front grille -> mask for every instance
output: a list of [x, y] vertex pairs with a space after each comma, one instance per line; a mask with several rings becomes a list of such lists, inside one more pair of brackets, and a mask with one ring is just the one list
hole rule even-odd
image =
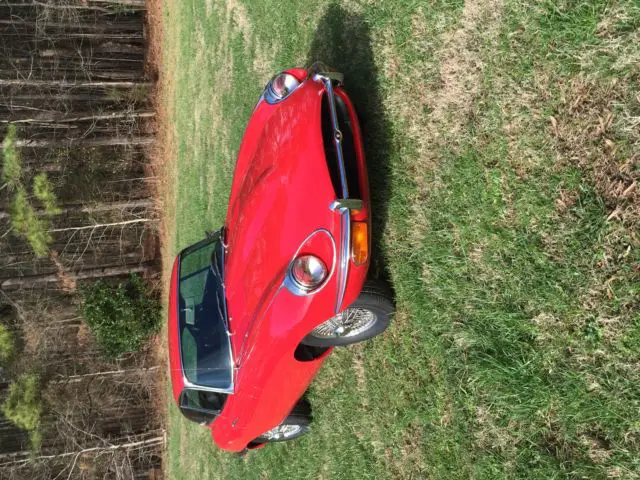
[[[360, 185], [358, 171], [358, 166], [352, 122], [349, 116], [347, 107], [343, 100], [335, 94], [336, 108], [339, 128], [342, 134], [342, 149], [347, 181], [347, 185], [349, 193], [349, 198], [361, 198]], [[325, 93], [323, 96], [321, 113], [322, 117], [322, 131], [325, 156], [333, 187], [337, 198], [342, 198], [342, 187], [340, 177], [340, 172], [338, 162], [338, 158], [334, 141], [334, 134], [332, 125], [328, 95]]]

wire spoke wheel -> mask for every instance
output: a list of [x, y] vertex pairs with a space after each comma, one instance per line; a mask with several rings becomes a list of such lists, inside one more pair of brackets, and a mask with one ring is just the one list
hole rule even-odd
[[279, 425], [279, 426], [263, 434], [263, 437], [270, 441], [285, 440], [293, 437], [299, 434], [302, 430], [302, 426], [298, 425]]
[[347, 309], [319, 326], [312, 330], [311, 335], [317, 338], [347, 338], [359, 335], [369, 329], [377, 321], [377, 314], [368, 308], [360, 307], [353, 307]]
[[302, 341], [304, 345], [313, 347], [328, 348], [349, 345], [368, 340], [384, 332], [390, 323], [395, 309], [392, 293], [385, 282], [377, 280], [368, 280], [363, 287], [357, 299], [343, 311], [325, 321], [311, 330]]
[[279, 442], [293, 440], [302, 436], [308, 432], [311, 419], [309, 413], [303, 413], [305, 409], [301, 409], [297, 406], [294, 410], [282, 423], [270, 430], [264, 433], [253, 441], [257, 444]]

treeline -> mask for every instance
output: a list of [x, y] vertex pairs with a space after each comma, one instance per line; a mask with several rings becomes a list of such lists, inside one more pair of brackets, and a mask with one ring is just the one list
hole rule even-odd
[[82, 315], [83, 287], [97, 281], [118, 285], [135, 273], [152, 286], [158, 279], [158, 254], [157, 217], [151, 197], [156, 179], [147, 159], [154, 142], [154, 114], [151, 101], [154, 73], [146, 60], [145, 0], [0, 0], [0, 140], [4, 140], [0, 184], [0, 406], [0, 479], [97, 478], [156, 478], [160, 476], [164, 431], [156, 409], [166, 392], [158, 389], [159, 361], [152, 346], [146, 345], [135, 351], [108, 356]]

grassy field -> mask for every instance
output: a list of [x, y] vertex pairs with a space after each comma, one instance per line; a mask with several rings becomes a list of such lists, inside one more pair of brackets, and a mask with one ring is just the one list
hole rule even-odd
[[164, 87], [173, 192], [166, 200], [170, 254], [198, 239], [223, 222], [235, 158], [247, 120], [267, 79], [278, 70], [320, 59], [345, 73], [347, 86], [362, 117], [375, 211], [376, 273], [388, 276], [397, 295], [398, 314], [387, 334], [365, 345], [335, 351], [309, 390], [315, 418], [312, 433], [295, 443], [274, 445], [243, 458], [216, 450], [206, 429], [185, 422], [174, 407], [169, 408], [168, 479], [365, 479], [640, 478], [640, 206], [637, 184], [640, 159], [640, 4], [636, 1], [579, 0], [539, 1], [495, 0], [372, 1], [166, 0], [164, 6]]

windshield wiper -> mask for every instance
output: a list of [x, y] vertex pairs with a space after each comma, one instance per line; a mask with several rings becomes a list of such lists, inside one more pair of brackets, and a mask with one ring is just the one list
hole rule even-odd
[[220, 299], [218, 295], [216, 295], [216, 303], [219, 315], [222, 318], [225, 325], [225, 327], [228, 333], [228, 326], [226, 316], [220, 304]]
[[210, 264], [212, 271], [216, 277], [221, 283], [224, 287], [224, 280], [218, 264], [218, 256], [216, 250], [217, 249], [214, 249], [211, 255], [211, 259]]
[[216, 299], [219, 314], [223, 320], [224, 325], [228, 335], [231, 335], [230, 326], [228, 320], [226, 302], [226, 289], [222, 272], [221, 273], [219, 260], [224, 261], [225, 258], [219, 259], [217, 249], [217, 248], [213, 250], [211, 257], [211, 269], [213, 273], [220, 282], [220, 288], [217, 292]]

